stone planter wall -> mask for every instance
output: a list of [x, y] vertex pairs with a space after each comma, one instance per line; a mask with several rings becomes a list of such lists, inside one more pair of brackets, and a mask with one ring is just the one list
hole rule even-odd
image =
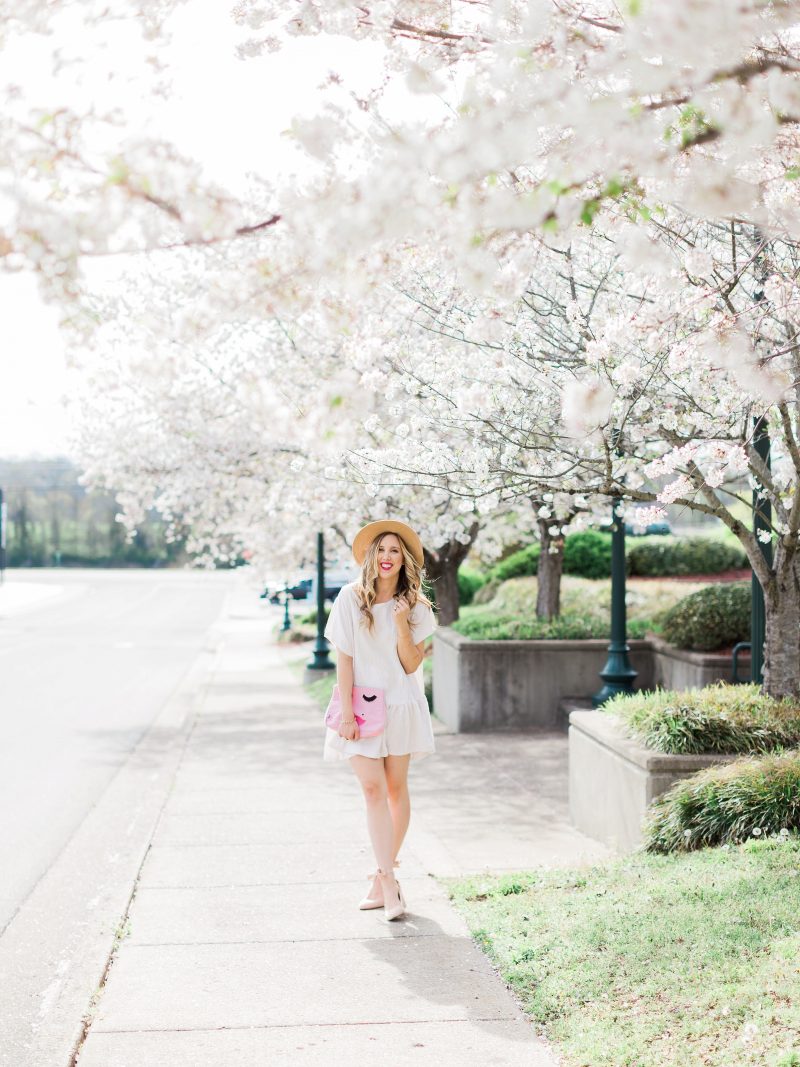
[[641, 826], [650, 803], [677, 782], [708, 766], [727, 762], [736, 757], [716, 755], [666, 755], [646, 748], [625, 736], [617, 719], [608, 713], [588, 711], [573, 711], [569, 718], [569, 799], [571, 820], [579, 830], [621, 852], [635, 849], [642, 841]]
[[[589, 698], [602, 687], [599, 672], [607, 660], [607, 640], [488, 641], [467, 638], [448, 627], [440, 627], [434, 635], [433, 686], [435, 713], [454, 733], [529, 727], [551, 729], [563, 726], [559, 706], [565, 698]], [[638, 674], [635, 684], [637, 689], [667, 688], [682, 689], [702, 687], [718, 679], [731, 680], [730, 657], [678, 650], [658, 640], [630, 641], [631, 661]]]
[[[681, 690], [692, 688], [701, 688], [719, 680], [732, 681], [732, 665], [730, 655], [705, 652], [695, 652], [677, 649], [656, 638], [651, 638], [650, 642], [653, 658], [653, 672], [654, 684], [660, 688]], [[739, 667], [740, 677], [747, 677], [750, 669], [750, 655], [744, 655], [740, 658]]]
[[[590, 696], [599, 690], [602, 684], [599, 674], [607, 658], [607, 640], [493, 641], [471, 640], [445, 626], [434, 632], [433, 683], [435, 713], [456, 733], [526, 727], [552, 729], [561, 726], [559, 706], [565, 696]], [[648, 641], [634, 641], [630, 643], [632, 664], [640, 672], [637, 681], [642, 687], [652, 688], [652, 657]]]

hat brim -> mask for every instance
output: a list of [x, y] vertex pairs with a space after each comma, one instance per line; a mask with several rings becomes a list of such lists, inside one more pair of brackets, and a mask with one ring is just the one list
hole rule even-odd
[[353, 541], [352, 549], [353, 557], [359, 565], [363, 564], [369, 546], [375, 538], [384, 533], [394, 533], [402, 538], [412, 555], [420, 566], [424, 566], [424, 554], [421, 540], [414, 530], [406, 524], [397, 520], [379, 520], [367, 524], [359, 530]]

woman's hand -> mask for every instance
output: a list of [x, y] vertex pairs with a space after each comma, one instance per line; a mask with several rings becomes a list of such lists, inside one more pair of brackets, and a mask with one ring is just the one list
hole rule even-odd
[[360, 735], [359, 730], [359, 723], [354, 719], [348, 722], [341, 721], [338, 730], [339, 736], [347, 740], [358, 740]]
[[409, 622], [410, 610], [410, 606], [408, 601], [403, 594], [394, 600], [393, 615], [395, 623], [398, 627], [407, 626]]

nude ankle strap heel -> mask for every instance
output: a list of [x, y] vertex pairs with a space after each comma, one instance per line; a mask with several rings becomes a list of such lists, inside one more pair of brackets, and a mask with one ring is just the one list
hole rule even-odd
[[[383, 907], [383, 893], [378, 871], [371, 872], [365, 877], [372, 882], [365, 897], [359, 902], [358, 906], [360, 910], [372, 910]], [[400, 860], [393, 860], [393, 867], [398, 867], [400, 864]]]
[[385, 917], [388, 920], [394, 920], [405, 913], [405, 900], [398, 880], [391, 874], [378, 868], [376, 872], [380, 878], [383, 892]]
[[367, 875], [367, 878], [372, 880], [371, 884], [366, 896], [360, 901], [358, 906], [360, 910], [371, 910], [383, 907], [383, 893], [378, 871], [377, 870]]

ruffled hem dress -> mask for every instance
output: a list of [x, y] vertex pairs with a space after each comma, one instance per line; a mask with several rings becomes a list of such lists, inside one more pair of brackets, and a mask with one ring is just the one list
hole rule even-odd
[[[388, 755], [410, 754], [413, 761], [436, 751], [430, 711], [424, 688], [422, 664], [412, 675], [405, 672], [397, 651], [397, 630], [393, 615], [393, 601], [373, 605], [374, 626], [371, 634], [359, 609], [354, 582], [342, 588], [335, 600], [325, 630], [325, 637], [341, 652], [354, 658], [354, 685], [385, 689], [387, 720], [385, 730], [377, 736], [352, 741], [341, 737], [338, 732], [326, 727], [323, 758], [327, 762], [342, 762], [356, 754], [376, 758]], [[418, 602], [411, 611], [409, 621], [414, 645], [430, 636], [438, 625], [429, 605]]]

